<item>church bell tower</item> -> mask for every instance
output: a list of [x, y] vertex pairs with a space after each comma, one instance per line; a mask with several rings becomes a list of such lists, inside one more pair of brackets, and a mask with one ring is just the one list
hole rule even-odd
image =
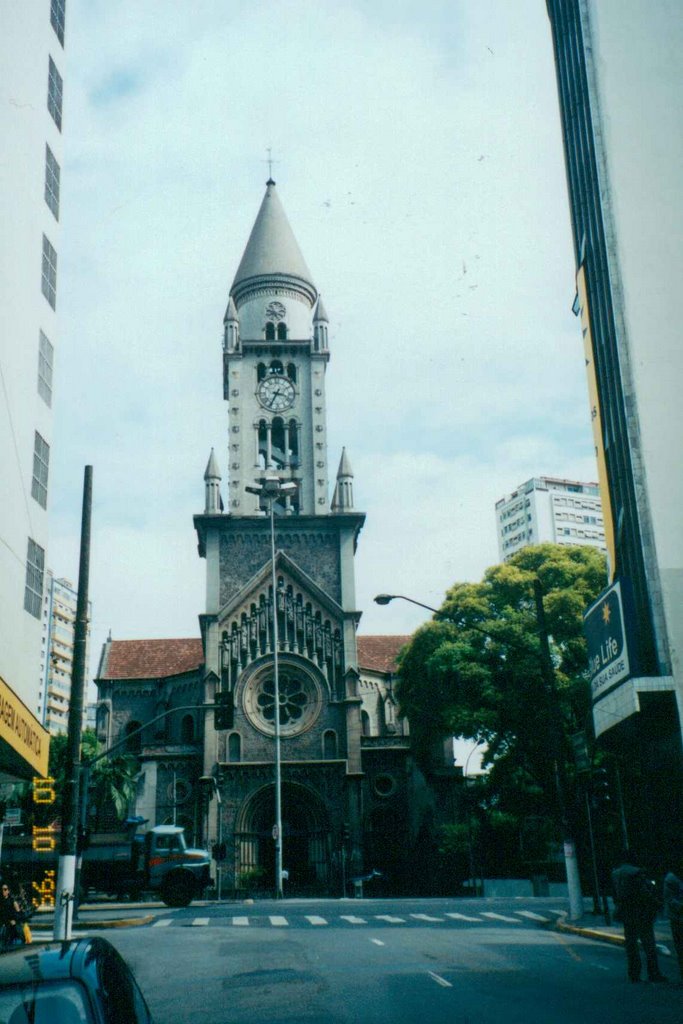
[[[195, 519], [200, 555], [206, 559], [206, 605], [200, 620], [204, 652], [204, 700], [212, 704], [218, 691], [229, 704], [228, 716], [217, 724], [212, 711], [205, 712], [203, 774], [215, 777], [223, 799], [209, 806], [210, 827], [226, 841], [226, 881], [235, 883], [253, 869], [268, 876], [273, 870], [273, 758], [274, 720], [278, 714], [282, 747], [283, 855], [291, 892], [335, 892], [342, 859], [357, 871], [361, 868], [361, 731], [356, 636], [359, 617], [355, 601], [354, 554], [365, 516], [353, 510], [353, 475], [348, 457], [343, 450], [331, 503], [326, 432], [325, 376], [329, 360], [328, 316], [280, 202], [274, 181], [270, 179], [230, 291], [223, 323], [223, 392], [227, 407], [227, 438], [211, 452], [205, 475], [205, 509]], [[257, 491], [266, 476], [286, 485], [274, 507], [276, 589], [273, 594], [270, 521]], [[278, 636], [279, 709], [273, 705], [273, 636]]]

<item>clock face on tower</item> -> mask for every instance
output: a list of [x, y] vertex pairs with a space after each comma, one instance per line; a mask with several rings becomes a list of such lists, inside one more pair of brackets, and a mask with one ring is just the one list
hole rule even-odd
[[274, 412], [281, 412], [290, 408], [294, 404], [295, 396], [294, 384], [286, 377], [278, 374], [273, 374], [260, 381], [258, 386], [257, 393], [258, 400], [263, 407]]

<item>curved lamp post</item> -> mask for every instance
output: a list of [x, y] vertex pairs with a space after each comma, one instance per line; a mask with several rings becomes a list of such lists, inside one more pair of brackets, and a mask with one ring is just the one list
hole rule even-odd
[[247, 491], [264, 498], [267, 503], [270, 518], [272, 609], [273, 665], [274, 700], [275, 778], [275, 822], [273, 833], [275, 844], [275, 899], [283, 898], [282, 821], [282, 791], [280, 719], [279, 664], [279, 644], [277, 614], [277, 594], [275, 556], [274, 504], [278, 498], [292, 494], [296, 489], [295, 482], [284, 482], [276, 475], [265, 475], [259, 485], [246, 487]]

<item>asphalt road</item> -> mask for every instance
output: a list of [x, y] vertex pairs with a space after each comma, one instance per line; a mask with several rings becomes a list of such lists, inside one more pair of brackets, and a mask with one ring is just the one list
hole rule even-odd
[[[351, 1024], [406, 1024], [414, 1022], [476, 1024], [678, 1024], [683, 1021], [683, 988], [674, 985], [630, 984], [626, 978], [624, 949], [561, 932], [530, 914], [553, 921], [552, 909], [563, 909], [562, 901], [367, 901], [304, 901], [192, 907], [179, 911], [160, 911], [146, 926], [102, 932], [130, 961], [158, 1024]], [[674, 981], [674, 959], [662, 957], [662, 968]]]

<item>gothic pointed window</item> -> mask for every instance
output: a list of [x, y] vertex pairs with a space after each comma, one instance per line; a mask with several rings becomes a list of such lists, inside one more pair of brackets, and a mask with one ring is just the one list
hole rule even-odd
[[267, 322], [265, 330], [265, 340], [275, 340], [275, 324], [271, 322]]
[[277, 325], [277, 340], [287, 340], [287, 328], [285, 323], [282, 322]]
[[266, 374], [266, 367], [264, 363], [258, 363], [257, 368], [257, 382], [259, 382], [265, 378]]
[[337, 733], [333, 730], [326, 730], [323, 735], [323, 760], [332, 760], [336, 759], [338, 755], [337, 748]]
[[287, 366], [287, 375], [292, 382], [296, 384], [297, 376], [297, 372], [296, 365], [290, 362]]

